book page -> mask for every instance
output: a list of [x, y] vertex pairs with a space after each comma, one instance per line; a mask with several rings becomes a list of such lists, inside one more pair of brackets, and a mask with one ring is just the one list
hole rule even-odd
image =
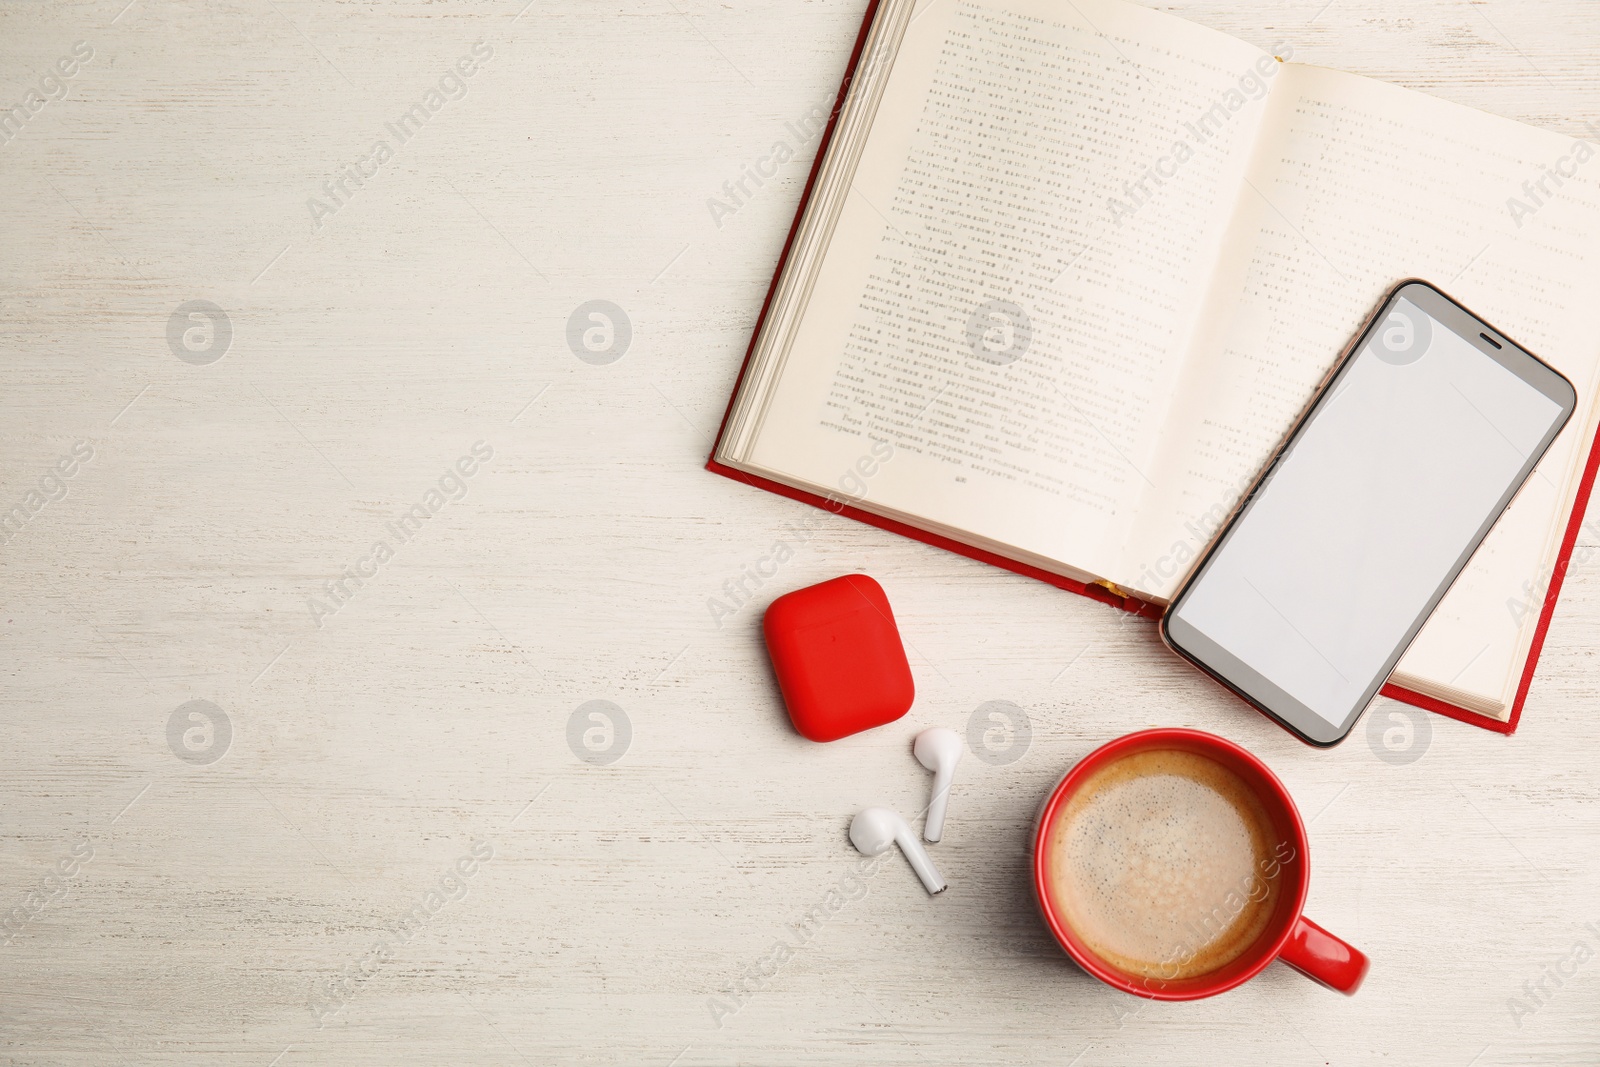
[[921, 6], [906, 31], [859, 164], [754, 442], [742, 465], [797, 484], [842, 490], [861, 505], [1076, 570], [1092, 573], [1113, 560], [1141, 496], [1202, 296], [1279, 64], [1253, 47], [1178, 19], [1112, 0], [943, 0]]
[[1566, 375], [1579, 392], [1579, 410], [1400, 663], [1395, 681], [1427, 687], [1491, 714], [1502, 714], [1521, 667], [1582, 462], [1594, 437], [1600, 318], [1600, 161], [1594, 146], [1355, 75], [1289, 64], [1274, 89], [1270, 117], [1243, 190], [1229, 255], [1220, 262], [1214, 314], [1201, 332], [1163, 452], [1152, 467], [1159, 489], [1149, 494], [1143, 521], [1116, 573], [1132, 588], [1167, 598], [1386, 290], [1409, 276], [1432, 282]]

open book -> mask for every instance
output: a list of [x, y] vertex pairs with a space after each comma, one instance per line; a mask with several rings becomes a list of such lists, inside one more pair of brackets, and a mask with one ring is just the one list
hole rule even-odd
[[1595, 146], [1345, 72], [1295, 64], [1220, 33], [1118, 0], [880, 0], [870, 10], [849, 79], [723, 427], [710, 467], [808, 500], [826, 496], [859, 516], [1149, 613], [1167, 600], [1382, 295], [1404, 277], [1430, 280], [1563, 372], [1579, 390], [1579, 410], [1404, 657], [1385, 692], [1454, 715], [1514, 726], [1588, 491], [1600, 406], [1600, 163]]

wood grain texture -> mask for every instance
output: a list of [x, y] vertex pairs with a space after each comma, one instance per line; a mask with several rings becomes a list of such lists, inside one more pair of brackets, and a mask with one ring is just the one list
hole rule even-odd
[[[94, 55], [0, 150], [1, 508], [24, 502], [78, 441], [95, 452], [0, 549], [4, 697], [0, 909], [36, 910], [0, 948], [0, 1060], [8, 1064], [1082, 1064], [1589, 1064], [1600, 1058], [1600, 963], [1584, 962], [1555, 986], [1542, 969], [1600, 945], [1595, 689], [1600, 559], [1573, 570], [1518, 735], [1508, 739], [1436, 717], [1424, 758], [1404, 766], [1381, 761], [1362, 733], [1330, 753], [1306, 749], [1165, 655], [1147, 622], [833, 516], [720, 627], [706, 604], [808, 512], [701, 470], [816, 144], [719, 226], [705, 202], [837, 87], [863, 0], [313, 3], [308, 0], [72, 0], [0, 6], [0, 101], [21, 102], [80, 40]], [[1140, 1004], [1072, 969], [1037, 922], [1024, 884], [1023, 838], [1040, 796], [1071, 761], [1115, 734], [1154, 724], [1200, 726], [1247, 744], [1280, 772], [1313, 824], [1311, 915], [1373, 956], [1367, 987], [1346, 1001], [1275, 965], [1249, 986], [1204, 1004]], [[1161, 6], [1250, 41], [1574, 134], [1600, 113], [1600, 25], [1588, 0], [1194, 2]], [[821, 747], [789, 730], [759, 641], [759, 610], [779, 592], [855, 569], [884, 582], [911, 650], [919, 701], [903, 724]], [[953, 889], [931, 901], [895, 856], [858, 881], [844, 828], [868, 802], [917, 810], [928, 782], [908, 746], [917, 725], [957, 727], [992, 699], [1025, 708], [1032, 742], [1012, 764], [963, 761], [938, 859]], [[318, 228], [306, 204], [480, 43], [493, 55]], [[596, 298], [626, 309], [633, 339], [619, 362], [590, 366], [568, 348], [568, 316]], [[218, 304], [233, 330], [225, 356], [204, 366], [178, 360], [166, 336], [173, 311], [192, 299]], [[632, 724], [627, 752], [608, 766], [582, 762], [568, 743], [569, 719], [589, 700], [614, 701]], [[494, 453], [404, 544], [386, 531], [478, 443]], [[202, 764], [205, 736], [169, 744], [170, 717], [189, 700], [213, 701], [232, 729], [225, 755]], [[306, 604], [382, 538], [394, 554], [319, 625]], [[1544, 979], [1544, 1004], [1516, 1019], [1507, 1003]]]

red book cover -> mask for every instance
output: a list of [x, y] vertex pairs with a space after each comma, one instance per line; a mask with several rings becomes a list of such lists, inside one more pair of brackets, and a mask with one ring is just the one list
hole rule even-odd
[[[748, 473], [719, 462], [716, 458], [758, 338], [764, 325], [824, 161], [835, 135], [839, 115], [861, 59], [880, 0], [870, 0], [837, 96], [790, 229], [706, 467], [714, 473], [990, 564], [1033, 578], [1129, 612], [1154, 619], [1160, 616], [1163, 607], [1124, 595], [1104, 585], [1082, 583], [855, 507], [834, 498], [829, 498]], [[1592, 443], [1578, 491], [1508, 720], [1504, 722], [1388, 682], [1379, 694], [1505, 735], [1516, 730], [1588, 502], [1600, 465], [1600, 436]]]

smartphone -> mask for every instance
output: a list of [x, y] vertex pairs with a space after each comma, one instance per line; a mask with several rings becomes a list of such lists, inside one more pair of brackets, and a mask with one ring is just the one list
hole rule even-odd
[[1327, 748], [1343, 740], [1574, 411], [1577, 396], [1569, 380], [1430, 284], [1410, 279], [1385, 297], [1164, 611], [1159, 632], [1171, 649], [1309, 744]]

